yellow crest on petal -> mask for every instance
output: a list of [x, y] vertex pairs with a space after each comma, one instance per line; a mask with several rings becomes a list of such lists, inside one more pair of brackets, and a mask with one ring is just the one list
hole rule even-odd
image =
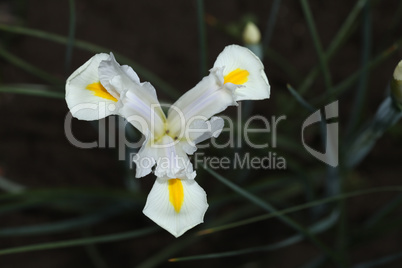
[[91, 91], [94, 92], [94, 95], [99, 97], [117, 102], [118, 100], [109, 93], [103, 86], [100, 82], [96, 82], [86, 86], [86, 89]]
[[232, 83], [237, 85], [241, 85], [247, 82], [248, 80], [249, 73], [247, 70], [243, 70], [239, 68], [236, 69], [225, 76], [224, 77], [224, 84], [227, 83]]
[[169, 200], [170, 202], [173, 206], [177, 214], [178, 213], [179, 213], [184, 200], [184, 195], [183, 186], [181, 180], [176, 178], [177, 179], [170, 179], [168, 182], [169, 196]]

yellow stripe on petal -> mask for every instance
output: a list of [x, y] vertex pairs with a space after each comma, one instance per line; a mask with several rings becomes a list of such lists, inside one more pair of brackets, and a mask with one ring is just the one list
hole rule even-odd
[[248, 80], [249, 73], [247, 70], [243, 70], [239, 68], [237, 68], [237, 69], [231, 72], [224, 77], [224, 84], [227, 83], [232, 83], [237, 85], [241, 85], [247, 82]]
[[184, 200], [184, 194], [183, 187], [182, 183], [180, 179], [170, 179], [168, 182], [169, 196], [169, 200], [170, 202], [173, 206], [176, 212], [179, 213]]
[[109, 93], [103, 86], [100, 82], [97, 82], [87, 85], [86, 89], [94, 92], [94, 95], [99, 97], [117, 102], [118, 100]]

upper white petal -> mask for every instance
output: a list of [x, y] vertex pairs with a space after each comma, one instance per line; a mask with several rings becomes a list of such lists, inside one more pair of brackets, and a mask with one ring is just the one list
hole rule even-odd
[[113, 53], [110, 53], [110, 57], [106, 60], [101, 61], [99, 65], [99, 77], [102, 84], [111, 94], [117, 98], [130, 88], [135, 84], [139, 84], [140, 82], [139, 78], [132, 68], [126, 65], [121, 66], [115, 59]]
[[203, 222], [204, 215], [208, 207], [206, 192], [199, 186], [195, 180], [180, 179], [183, 187], [184, 199], [180, 211], [176, 212], [169, 198], [168, 178], [157, 178], [147, 198], [146, 204], [143, 213], [153, 221], [176, 237], [180, 236], [188, 230]]
[[[92, 91], [87, 89], [88, 85], [100, 82], [100, 79], [98, 71], [99, 66], [102, 61], [110, 59], [110, 55], [103, 53], [95, 55], [70, 75], [66, 82], [66, 102], [73, 116], [82, 120], [93, 120], [100, 119], [112, 114], [116, 114], [120, 105], [119, 102], [106, 98], [99, 97]], [[107, 92], [118, 100], [119, 96], [114, 94], [113, 92]]]
[[226, 47], [218, 56], [214, 64], [214, 68], [220, 68], [224, 67], [223, 73], [223, 77], [227, 75], [231, 72], [237, 69], [246, 70], [249, 72], [248, 81], [244, 83], [242, 87], [237, 87], [235, 91], [236, 101], [245, 100], [257, 100], [269, 98], [270, 94], [270, 86], [266, 75], [264, 71], [264, 66], [258, 57], [247, 48], [236, 45], [231, 45]]
[[216, 69], [207, 76], [202, 79], [197, 85], [182, 96], [173, 104], [169, 110], [167, 120], [169, 131], [180, 138], [185, 135], [185, 130], [195, 121], [207, 121], [212, 116], [226, 109], [230, 105], [236, 105], [232, 91], [228, 88], [222, 86], [222, 82], [220, 78], [223, 75], [219, 75], [220, 70]]
[[194, 121], [186, 130], [186, 135], [180, 144], [182, 148], [187, 154], [192, 155], [197, 149], [196, 144], [201, 142], [212, 137], [217, 138], [220, 134], [224, 126], [224, 120], [219, 117], [212, 117], [209, 121], [198, 120]]
[[[124, 117], [135, 127], [141, 131], [145, 136], [150, 131], [154, 137], [160, 136], [164, 133], [166, 117], [165, 116], [158, 101], [154, 87], [149, 82], [141, 83], [131, 81], [127, 91], [122, 99], [123, 104], [119, 112]], [[125, 83], [121, 77], [115, 77], [113, 84]]]
[[[212, 137], [217, 138], [220, 134], [221, 133], [224, 126], [224, 121], [222, 118], [218, 117], [212, 117], [209, 121], [205, 122], [201, 125], [196, 126], [192, 126], [192, 128], [198, 127], [200, 131], [201, 130], [205, 130], [203, 133], [199, 132], [194, 134], [198, 134], [191, 137], [193, 142], [197, 144], [203, 141]], [[197, 135], [200, 134], [202, 135]]]

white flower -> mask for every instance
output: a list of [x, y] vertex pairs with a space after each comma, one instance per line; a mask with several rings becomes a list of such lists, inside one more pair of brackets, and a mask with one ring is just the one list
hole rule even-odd
[[197, 150], [196, 144], [212, 137], [217, 137], [222, 131], [224, 124], [223, 119], [213, 115], [221, 112], [231, 105], [236, 105], [239, 100], [257, 100], [269, 98], [270, 88], [262, 63], [249, 49], [235, 45], [227, 46], [218, 57], [209, 75], [205, 77], [193, 88], [187, 92], [172, 105], [165, 116], [152, 85], [147, 82], [141, 83], [136, 73], [129, 66], [120, 66], [111, 54], [97, 54], [77, 70], [66, 81], [66, 100], [72, 114], [79, 119], [88, 120], [99, 119], [112, 114], [118, 114], [122, 116], [142, 133], [146, 138], [134, 160], [136, 164], [136, 177], [142, 177], [150, 173], [155, 165], [154, 171], [157, 179], [148, 197], [143, 213], [176, 237], [203, 221], [203, 216], [208, 206], [205, 192], [194, 180], [196, 174], [188, 157]]

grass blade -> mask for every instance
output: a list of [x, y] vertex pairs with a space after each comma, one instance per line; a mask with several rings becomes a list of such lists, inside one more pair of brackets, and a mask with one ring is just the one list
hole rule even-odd
[[75, 35], [76, 16], [75, 9], [75, 1], [73, 0], [69, 0], [69, 10], [70, 14], [69, 21], [69, 25], [68, 38], [66, 46], [65, 66], [65, 70], [66, 74], [70, 73], [70, 70], [72, 55], [74, 43]]
[[3, 255], [19, 253], [35, 251], [51, 249], [71, 247], [80, 246], [91, 244], [103, 243], [107, 243], [129, 239], [141, 237], [155, 232], [161, 228], [155, 227], [150, 228], [146, 228], [133, 231], [109, 235], [98, 236], [80, 239], [67, 240], [63, 241], [47, 243], [37, 244], [19, 247], [4, 249], [0, 249], [0, 255]]
[[366, 93], [368, 86], [368, 79], [369, 73], [367, 69], [368, 63], [370, 58], [371, 46], [371, 34], [370, 1], [365, 4], [363, 15], [363, 25], [362, 42], [363, 46], [362, 51], [362, 58], [361, 62], [362, 70], [360, 77], [360, 80], [357, 92], [356, 93], [353, 106], [354, 107], [353, 112], [350, 119], [348, 129], [348, 133], [353, 133], [355, 130], [363, 111], [365, 101]]
[[319, 60], [319, 61], [324, 78], [325, 84], [328, 91], [331, 87], [331, 79], [329, 69], [327, 62], [327, 58], [324, 54], [322, 47], [315, 24], [309, 5], [307, 1], [308, 0], [301, 0], [301, 4], [303, 12], [307, 22], [310, 33], [312, 37], [313, 41]]
[[269, 47], [270, 40], [271, 40], [276, 22], [278, 12], [281, 2], [281, 0], [274, 0], [272, 4], [272, 5], [268, 21], [267, 22], [266, 29], [264, 33], [263, 43], [263, 47]]
[[[205, 167], [205, 170], [215, 177], [221, 182], [233, 190], [237, 193], [264, 209], [272, 213], [276, 213], [277, 211], [272, 205], [261, 199], [244, 190], [238, 186], [234, 184], [222, 176], [210, 169]], [[308, 238], [318, 247], [322, 250], [337, 263], [341, 263], [336, 254], [319, 240], [316, 236], [311, 233], [301, 225], [290, 218], [284, 215], [279, 214], [278, 218]]]
[[207, 48], [206, 33], [204, 17], [205, 17], [204, 6], [204, 0], [196, 0], [197, 2], [197, 15], [198, 33], [199, 45], [200, 53], [199, 51], [200, 72], [200, 78], [204, 77], [206, 75], [207, 71]]
[[35, 96], [45, 97], [49, 98], [64, 99], [66, 95], [62, 92], [51, 91], [50, 92], [49, 87], [43, 85], [21, 84], [22, 85], [16, 84], [12, 84], [14, 85], [0, 85], [0, 92], [28, 95]]
[[[153, 73], [148, 70], [137, 63], [118, 53], [114, 53], [115, 57], [120, 61], [125, 63], [129, 65], [141, 76], [146, 80], [150, 81], [159, 89], [163, 91], [173, 98], [177, 98], [180, 94], [177, 90], [164, 81]], [[30, 36], [46, 40], [53, 42], [62, 44], [66, 44], [68, 40], [67, 38], [63, 36], [42, 31], [23, 27], [15, 26], [11, 26], [4, 24], [0, 24], [0, 31], [4, 31], [13, 33], [18, 34]], [[84, 41], [76, 40], [73, 46], [93, 53], [96, 53], [112, 51], [111, 49], [103, 47]]]
[[[291, 213], [296, 212], [317, 206], [321, 205], [351, 198], [364, 195], [387, 192], [402, 192], [402, 186], [388, 186], [386, 187], [378, 188], [374, 188], [363, 190], [340, 194], [321, 199], [295, 206], [275, 212], [254, 217], [228, 224], [203, 230], [197, 233], [197, 235], [203, 235], [234, 228], [265, 220], [272, 218], [278, 217], [280, 215], [285, 215]], [[401, 197], [395, 201], [397, 205], [401, 201]]]
[[58, 85], [62, 84], [65, 82], [63, 80], [59, 79], [56, 78], [51, 75], [45, 71], [42, 70], [33, 65], [32, 65], [20, 58], [7, 51], [4, 47], [0, 45], [0, 57], [1, 57], [9, 62], [14, 65], [33, 75], [38, 77], [43, 80], [51, 84]]
[[125, 203], [111, 205], [93, 213], [79, 217], [62, 221], [57, 222], [53, 222], [49, 224], [45, 224], [29, 226], [24, 226], [8, 228], [4, 228], [0, 229], [0, 237], [21, 236], [34, 235], [38, 235], [56, 233], [64, 232], [73, 230], [98, 223], [117, 215], [121, 214], [129, 208]]
[[[258, 247], [254, 247], [240, 250], [225, 252], [209, 254], [193, 256], [173, 258], [168, 261], [172, 262], [185, 261], [205, 259], [218, 258], [235, 256], [258, 252], [271, 251], [290, 246], [303, 240], [304, 236], [299, 234], [293, 236], [283, 240], [282, 241], [267, 245]], [[338, 213], [333, 213], [327, 218], [315, 224], [311, 227], [311, 231], [315, 233], [319, 233], [324, 231], [331, 227], [336, 221], [338, 217]]]
[[[373, 59], [368, 63], [365, 70], [360, 69], [343, 81], [337, 85], [332, 87], [330, 90], [330, 94], [332, 98], [335, 98], [341, 94], [346, 90], [358, 80], [363, 71], [368, 70], [368, 71], [374, 68], [398, 51], [402, 44], [402, 39], [399, 39], [398, 41], [387, 49], [382, 52]], [[325, 101], [328, 97], [326, 95], [322, 95], [313, 101], [317, 103]]]

